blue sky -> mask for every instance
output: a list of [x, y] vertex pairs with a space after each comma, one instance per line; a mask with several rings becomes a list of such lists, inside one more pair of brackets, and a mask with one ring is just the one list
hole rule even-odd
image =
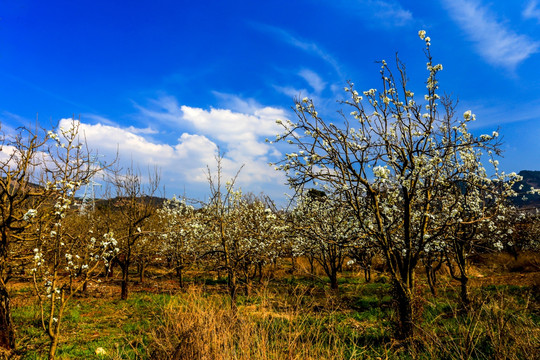
[[358, 89], [380, 88], [378, 61], [384, 59], [392, 63], [396, 53], [406, 65], [413, 92], [422, 95], [426, 76], [423, 42], [417, 37], [418, 30], [425, 29], [431, 38], [434, 61], [445, 66], [440, 75], [441, 91], [459, 98], [458, 114], [469, 109], [478, 117], [472, 129], [475, 133], [488, 133], [499, 128], [505, 142], [501, 169], [505, 171], [540, 170], [540, 1], [435, 0], [431, 1], [364, 0], [226, 1], [16, 1], [3, 1], [0, 10], [0, 121], [4, 131], [34, 122], [38, 113], [41, 126], [50, 127], [73, 115], [80, 118], [84, 132], [91, 147], [110, 160], [118, 148], [122, 163], [134, 162], [143, 170], [154, 165], [160, 166], [167, 195], [182, 194], [203, 199], [209, 188], [204, 173], [207, 164], [214, 168], [214, 155], [218, 147], [224, 154], [225, 176], [231, 176], [244, 163], [238, 182], [244, 191], [264, 192], [279, 200], [286, 191], [283, 174], [277, 173], [267, 163], [279, 159], [284, 150], [263, 142], [280, 131], [274, 120], [294, 117], [290, 108], [294, 97], [311, 97], [327, 119], [336, 117], [336, 100], [343, 99], [346, 80], [352, 80]]

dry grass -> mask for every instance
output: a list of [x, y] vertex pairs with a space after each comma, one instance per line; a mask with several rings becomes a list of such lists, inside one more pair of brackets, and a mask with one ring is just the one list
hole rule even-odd
[[163, 309], [161, 326], [153, 331], [154, 342], [150, 351], [153, 359], [195, 360], [224, 359], [259, 359], [263, 360], [276, 359], [326, 359], [363, 358], [350, 350], [354, 336], [348, 338], [339, 333], [340, 320], [332, 321], [332, 313], [328, 313], [323, 317], [315, 317], [308, 313], [303, 312], [301, 306], [282, 306], [280, 310], [273, 309], [266, 296], [259, 304], [239, 307], [238, 311], [233, 311], [223, 296], [215, 295], [208, 296], [202, 293], [196, 288], [192, 288], [183, 297], [176, 297]]
[[520, 304], [516, 302], [516, 298], [510, 297], [502, 290], [497, 290], [493, 293], [482, 292], [476, 294], [473, 306], [467, 315], [460, 314], [459, 309], [449, 304], [450, 311], [441, 314], [418, 328], [415, 346], [411, 350], [412, 358], [420, 358], [424, 357], [436, 359], [440, 358], [449, 359], [506, 359], [510, 360], [527, 359], [538, 359], [540, 347], [540, 327], [528, 316], [523, 315], [530, 312], [530, 294], [524, 294], [525, 300]]
[[[88, 294], [76, 299], [65, 320], [63, 337], [59, 354], [61, 359], [194, 359], [239, 359], [330, 359], [536, 359], [540, 349], [540, 296], [534, 284], [539, 272], [512, 273], [509, 267], [494, 266], [492, 262], [502, 263], [509, 259], [502, 258], [473, 266], [483, 277], [475, 277], [471, 282], [472, 311], [465, 317], [457, 307], [459, 290], [458, 283], [441, 274], [439, 297], [432, 297], [419, 276], [417, 292], [417, 334], [411, 345], [392, 340], [391, 320], [395, 317], [385, 274], [376, 274], [374, 283], [366, 284], [353, 271], [342, 274], [339, 294], [330, 291], [323, 276], [313, 277], [302, 272], [303, 260], [294, 276], [286, 272], [286, 266], [278, 268], [273, 277], [254, 287], [250, 296], [239, 295], [237, 310], [232, 312], [223, 279], [204, 278], [202, 274], [192, 275], [188, 290], [179, 291], [176, 281], [159, 273], [151, 273], [145, 284], [133, 284], [131, 298], [126, 302], [118, 301], [118, 285], [114, 279], [106, 282], [91, 284]], [[30, 292], [22, 284], [14, 289], [13, 302], [17, 327], [20, 359], [44, 359], [46, 339], [40, 330]], [[107, 354], [99, 357], [94, 351], [101, 346]]]

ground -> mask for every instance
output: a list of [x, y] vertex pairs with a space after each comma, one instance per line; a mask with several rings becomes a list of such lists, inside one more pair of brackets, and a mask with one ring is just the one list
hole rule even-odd
[[[528, 255], [528, 260], [499, 257], [479, 259], [471, 268], [471, 293], [473, 308], [468, 316], [460, 315], [458, 307], [459, 284], [441, 272], [438, 297], [431, 296], [420, 272], [415, 304], [417, 329], [414, 344], [406, 346], [392, 338], [394, 313], [390, 285], [384, 273], [375, 273], [372, 283], [365, 283], [360, 269], [349, 268], [340, 275], [339, 292], [331, 291], [320, 269], [315, 276], [307, 275], [303, 262], [292, 276], [286, 268], [286, 262], [270, 277], [259, 284], [255, 283], [249, 295], [242, 294], [237, 301], [237, 312], [232, 311], [226, 292], [226, 280], [200, 270], [187, 273], [187, 288], [181, 289], [171, 273], [161, 268], [151, 267], [143, 284], [133, 281], [130, 285], [130, 298], [126, 301], [120, 301], [120, 279], [99, 279], [90, 283], [86, 293], [74, 298], [62, 324], [62, 336], [58, 355], [62, 359], [355, 359], [400, 358], [490, 358], [533, 359], [540, 346], [540, 269], [537, 254]], [[14, 320], [17, 333], [17, 351], [12, 358], [37, 359], [46, 358], [48, 340], [40, 326], [39, 311], [28, 279], [20, 278], [10, 284]]]

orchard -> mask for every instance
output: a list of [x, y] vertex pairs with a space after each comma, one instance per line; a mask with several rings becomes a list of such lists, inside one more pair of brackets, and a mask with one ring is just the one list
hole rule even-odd
[[[277, 120], [283, 130], [272, 143], [285, 144], [288, 152], [273, 167], [284, 173], [294, 194], [289, 207], [280, 209], [270, 197], [246, 192], [236, 186], [237, 176], [225, 178], [219, 153], [214, 164], [207, 164], [208, 200], [196, 202], [187, 195], [166, 199], [161, 196], [159, 170], [118, 169], [114, 160], [96, 165], [94, 152], [89, 149], [75, 119], [68, 128], [21, 130], [0, 138], [0, 357], [27, 359], [127, 359], [322, 359], [415, 358], [533, 359], [540, 345], [539, 251], [540, 212], [512, 205], [522, 177], [500, 171], [501, 137], [497, 131], [476, 136], [469, 128], [475, 117], [471, 109], [458, 114], [456, 101], [440, 92], [439, 74], [444, 68], [432, 59], [430, 37], [419, 31], [426, 58], [425, 92], [417, 95], [409, 86], [409, 75], [398, 56], [392, 64], [380, 61], [380, 89], [359, 90], [353, 82], [348, 82], [340, 112], [331, 121], [319, 113], [315, 100], [305, 97], [294, 101], [295, 120]], [[88, 202], [79, 195], [98, 173], [108, 182], [101, 196]]]

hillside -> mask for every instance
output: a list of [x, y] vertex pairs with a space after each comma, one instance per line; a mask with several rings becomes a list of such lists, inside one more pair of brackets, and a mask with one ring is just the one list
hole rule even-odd
[[[519, 195], [511, 201], [517, 206], [527, 208], [540, 208], [540, 195], [536, 194], [526, 194], [532, 187], [536, 189], [540, 189], [540, 171], [523, 170], [518, 173], [524, 178], [520, 182], [516, 184], [515, 189]], [[521, 190], [519, 189], [521, 185], [523, 185]]]

